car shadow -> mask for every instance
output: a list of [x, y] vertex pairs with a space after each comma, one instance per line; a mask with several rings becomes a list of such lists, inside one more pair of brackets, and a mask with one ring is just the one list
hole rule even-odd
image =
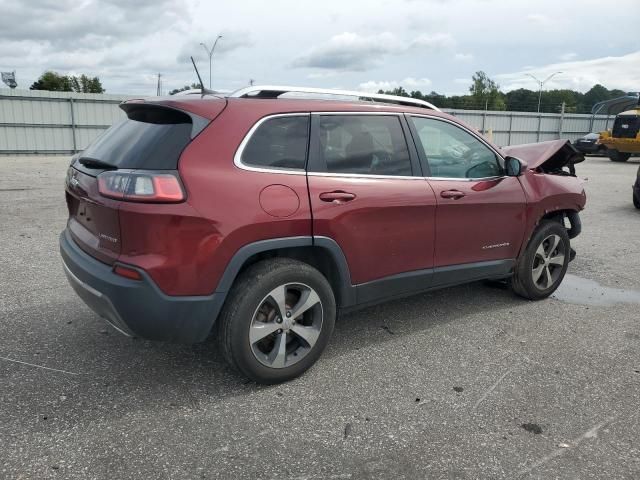
[[[60, 298], [58, 322], [48, 325], [50, 336], [43, 341], [44, 331], [35, 332], [30, 350], [39, 351], [32, 363], [47, 366], [39, 368], [18, 365], [4, 370], [14, 404], [29, 405], [40, 419], [25, 429], [45, 432], [51, 429], [93, 421], [104, 416], [125, 418], [135, 411], [143, 411], [147, 414], [162, 415], [173, 409], [184, 412], [204, 410], [226, 400], [243, 401], [250, 399], [251, 394], [270, 389], [277, 395], [284, 389], [308, 388], [327, 376], [313, 373], [331, 363], [332, 359], [363, 349], [423, 333], [450, 322], [466, 325], [483, 317], [477, 314], [491, 312], [492, 317], [509, 315], [509, 310], [523, 301], [504, 288], [475, 283], [400, 299], [340, 316], [328, 348], [310, 373], [283, 385], [269, 386], [258, 385], [237, 375], [225, 362], [214, 338], [197, 345], [183, 345], [155, 342], [125, 337], [108, 326], [73, 296]], [[43, 369], [49, 367], [59, 368], [59, 372]], [[32, 362], [25, 356], [19, 358]]]
[[[321, 358], [330, 358], [426, 331], [445, 323], [454, 322], [465, 323], [475, 321], [478, 313], [491, 312], [493, 316], [508, 315], [508, 310], [523, 300], [516, 297], [504, 286], [487, 284], [479, 282], [403, 298], [340, 315], [329, 345]], [[104, 355], [118, 366], [115, 373], [111, 368], [105, 369], [118, 377], [116, 382], [150, 386], [156, 382], [166, 385], [173, 383], [178, 386], [187, 383], [196, 385], [212, 394], [224, 396], [240, 390], [265, 388], [246, 381], [228, 366], [219, 351], [216, 339], [211, 337], [205, 342], [194, 345], [180, 345], [126, 338], [110, 331], [108, 345], [102, 347], [109, 350]], [[131, 365], [131, 357], [136, 359]]]

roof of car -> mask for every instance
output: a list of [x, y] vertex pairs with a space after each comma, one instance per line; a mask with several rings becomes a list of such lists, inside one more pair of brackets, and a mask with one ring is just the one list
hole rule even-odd
[[411, 113], [424, 114], [443, 114], [439, 111], [418, 107], [388, 103], [352, 100], [342, 100], [307, 98], [288, 98], [269, 99], [267, 98], [227, 98], [228, 102], [235, 105], [250, 105], [252, 106], [263, 105], [271, 107], [274, 111], [291, 112], [346, 112], [353, 111], [374, 113], [379, 112]]
[[437, 107], [431, 103], [419, 98], [381, 93], [376, 93], [361, 91], [343, 90], [301, 86], [259, 85], [256, 86], [252, 85], [238, 90], [226, 95], [231, 98], [283, 98], [288, 95], [292, 98], [296, 98], [339, 99], [349, 101], [355, 100], [360, 101], [364, 100], [369, 102], [380, 103], [386, 103], [409, 106], [416, 106], [422, 108], [439, 111]]
[[243, 97], [239, 98], [214, 95], [177, 95], [166, 97], [152, 97], [144, 99], [129, 100], [127, 104], [131, 102], [158, 103], [183, 109], [207, 118], [211, 118], [210, 111], [218, 112], [219, 102], [228, 102], [228, 106], [241, 107], [259, 110], [266, 115], [280, 113], [315, 112], [350, 112], [387, 113], [410, 113], [420, 115], [429, 115], [450, 118], [451, 116], [438, 110], [415, 106], [400, 105], [378, 101], [374, 102], [368, 101], [286, 97], [277, 98]]

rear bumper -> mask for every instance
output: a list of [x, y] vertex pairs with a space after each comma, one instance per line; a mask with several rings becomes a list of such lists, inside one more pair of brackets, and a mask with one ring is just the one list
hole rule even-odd
[[98, 261], [81, 250], [65, 229], [60, 236], [60, 249], [65, 273], [72, 287], [84, 302], [96, 313], [125, 335], [134, 336], [152, 340], [170, 341], [181, 343], [195, 343], [205, 340], [210, 332], [224, 301], [225, 293], [215, 293], [210, 296], [169, 296], [164, 294], [144, 271], [139, 271], [144, 279], [140, 281], [128, 279], [115, 274], [111, 267]]

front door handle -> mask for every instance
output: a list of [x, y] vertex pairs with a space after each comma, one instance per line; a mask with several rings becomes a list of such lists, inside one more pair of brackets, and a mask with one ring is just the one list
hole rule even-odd
[[446, 190], [439, 193], [442, 198], [452, 199], [456, 200], [462, 198], [467, 195], [463, 192], [458, 190]]
[[354, 200], [356, 197], [356, 195], [352, 193], [341, 191], [333, 191], [331, 192], [324, 192], [319, 195], [320, 200], [326, 202], [330, 202], [334, 203], [339, 204]]

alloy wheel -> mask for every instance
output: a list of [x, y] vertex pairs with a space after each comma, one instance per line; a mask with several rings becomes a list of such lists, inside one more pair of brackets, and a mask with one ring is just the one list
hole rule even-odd
[[538, 289], [542, 290], [546, 290], [550, 288], [558, 281], [561, 276], [565, 261], [566, 251], [565, 243], [559, 235], [553, 234], [543, 239], [535, 253], [532, 270], [532, 276], [533, 282]]
[[264, 365], [271, 368], [285, 368], [299, 362], [312, 350], [318, 339], [322, 328], [323, 318], [322, 303], [317, 293], [309, 286], [298, 283], [290, 283], [279, 286], [271, 291], [260, 303], [253, 316], [249, 331], [249, 340], [252, 352], [257, 360]]

